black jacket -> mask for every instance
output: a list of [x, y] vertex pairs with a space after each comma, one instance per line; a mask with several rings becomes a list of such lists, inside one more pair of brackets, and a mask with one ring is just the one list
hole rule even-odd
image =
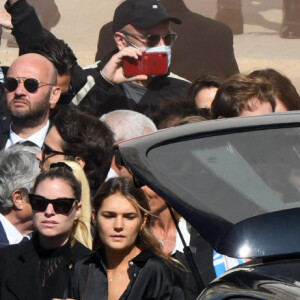
[[11, 122], [11, 118], [9, 113], [7, 110], [5, 96], [0, 90], [1, 95], [0, 96], [0, 149], [3, 149], [5, 146], [9, 136], [9, 130]]
[[[120, 298], [120, 300], [146, 300], [144, 299], [166, 300], [170, 299], [175, 300], [184, 300], [184, 294], [180, 283], [176, 278], [176, 274], [172, 272], [169, 266], [159, 258], [151, 254], [143, 252], [129, 262], [129, 270], [130, 282], [127, 288]], [[105, 266], [101, 258], [101, 254], [98, 252], [92, 254], [76, 263], [74, 271], [73, 290], [71, 297], [79, 300], [83, 299], [90, 300], [96, 300], [100, 299], [104, 300], [108, 300], [108, 284]]]
[[[193, 82], [194, 80], [203, 75], [219, 75], [227, 77], [239, 72], [238, 66], [235, 58], [233, 46], [233, 35], [229, 27], [222, 23], [193, 12], [188, 9], [183, 0], [161, 0], [162, 5], [164, 5], [170, 15], [178, 17], [182, 21], [181, 25], [171, 23], [171, 29], [178, 34], [178, 38], [172, 49], [172, 54], [171, 71], [176, 74]], [[97, 53], [96, 60], [103, 60], [105, 56], [109, 54], [116, 46], [113, 35], [112, 26], [112, 21], [102, 27], [99, 34]]]
[[8, 241], [6, 233], [2, 224], [2, 222], [0, 222], [0, 248], [1, 248], [5, 247], [9, 245], [9, 241]]
[[187, 81], [172, 77], [171, 75], [161, 75], [154, 78], [147, 87], [146, 93], [138, 103], [131, 99], [127, 98], [124, 90], [121, 84], [117, 85], [113, 85], [109, 83], [101, 76], [97, 77], [97, 75], [114, 53], [113, 53], [101, 62], [98, 63], [97, 68], [89, 69], [89, 72], [92, 72], [94, 78], [98, 77], [95, 87], [92, 89], [98, 89], [98, 94], [101, 93], [101, 97], [92, 99], [90, 98], [83, 99], [78, 105], [88, 107], [99, 116], [105, 113], [118, 109], [127, 109], [137, 111], [144, 114], [149, 117], [155, 112], [159, 105], [164, 101], [175, 97], [184, 98], [190, 85]]
[[[214, 269], [213, 262], [213, 249], [193, 227], [191, 227], [190, 236], [190, 242], [189, 246], [192, 253], [193, 258], [197, 267], [202, 280], [206, 287], [216, 276]], [[172, 256], [179, 261], [186, 267], [186, 271], [184, 270], [180, 270], [181, 281], [182, 280], [184, 284], [184, 291], [186, 300], [195, 300], [199, 295], [198, 289], [192, 273], [189, 268], [186, 258], [184, 254], [178, 251], [176, 251]]]
[[71, 272], [76, 261], [83, 256], [91, 252], [90, 250], [78, 242], [77, 241], [73, 247], [71, 247], [69, 242], [64, 248], [64, 255], [59, 267], [48, 279], [43, 289], [42, 289], [39, 266], [40, 264], [40, 259], [45, 253], [39, 245], [38, 236], [35, 234], [31, 240], [20, 244], [8, 246], [0, 249], [0, 300], [49, 300], [53, 298], [65, 298], [68, 290], [70, 289], [71, 279]]

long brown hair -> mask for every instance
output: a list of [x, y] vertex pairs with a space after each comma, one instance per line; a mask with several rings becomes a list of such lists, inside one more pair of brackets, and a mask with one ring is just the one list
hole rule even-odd
[[[167, 255], [162, 252], [161, 246], [158, 240], [152, 231], [152, 226], [154, 217], [150, 210], [149, 204], [146, 196], [141, 188], [136, 188], [132, 180], [126, 177], [118, 177], [110, 179], [103, 184], [98, 191], [95, 196], [92, 204], [95, 215], [97, 215], [100, 208], [104, 200], [108, 197], [114, 194], [119, 193], [128, 199], [128, 200], [136, 209], [140, 213], [141, 219], [141, 224], [146, 216], [146, 223], [142, 230], [140, 231], [135, 244], [141, 251], [153, 253], [155, 255], [165, 259], [169, 259]], [[96, 234], [93, 241], [93, 249], [98, 249], [104, 246], [103, 245], [98, 233]]]

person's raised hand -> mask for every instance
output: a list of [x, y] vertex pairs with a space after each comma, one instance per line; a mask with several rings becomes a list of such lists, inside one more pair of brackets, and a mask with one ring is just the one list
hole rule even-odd
[[123, 61], [124, 57], [130, 57], [136, 59], [140, 56], [142, 56], [142, 55], [145, 50], [139, 49], [132, 47], [125, 47], [125, 48], [119, 51], [119, 52], [112, 56], [108, 63], [106, 64], [102, 70], [102, 73], [107, 80], [115, 84], [119, 84], [124, 82], [135, 81], [140, 81], [147, 80], [149, 76], [145, 75], [139, 75], [135, 76], [127, 77], [124, 75], [123, 66]]
[[8, 29], [12, 29], [13, 27], [12, 23], [11, 22], [11, 15], [4, 10], [0, 9], [0, 26]]

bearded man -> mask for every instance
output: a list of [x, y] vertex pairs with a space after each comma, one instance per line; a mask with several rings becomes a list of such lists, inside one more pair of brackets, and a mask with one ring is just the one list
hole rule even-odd
[[10, 66], [7, 77], [4, 82], [6, 93], [6, 101], [7, 109], [11, 116], [12, 122], [9, 131], [0, 136], [0, 149], [7, 148], [14, 144], [29, 141], [41, 149], [42, 145], [49, 128], [49, 110], [54, 108], [61, 94], [61, 89], [57, 85], [57, 72], [53, 64], [44, 57], [38, 54], [30, 53], [18, 57]]

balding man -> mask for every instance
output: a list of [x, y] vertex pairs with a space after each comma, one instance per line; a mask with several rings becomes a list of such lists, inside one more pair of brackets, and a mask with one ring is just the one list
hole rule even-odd
[[9, 131], [0, 136], [0, 149], [7, 148], [14, 144], [29, 141], [41, 148], [45, 137], [49, 127], [49, 114], [50, 108], [54, 108], [61, 94], [61, 89], [57, 85], [57, 72], [53, 64], [44, 57], [38, 54], [29, 53], [21, 56], [16, 59], [9, 68], [7, 77], [4, 83], [7, 95], [6, 98], [6, 103], [8, 111], [11, 115], [12, 121]]

